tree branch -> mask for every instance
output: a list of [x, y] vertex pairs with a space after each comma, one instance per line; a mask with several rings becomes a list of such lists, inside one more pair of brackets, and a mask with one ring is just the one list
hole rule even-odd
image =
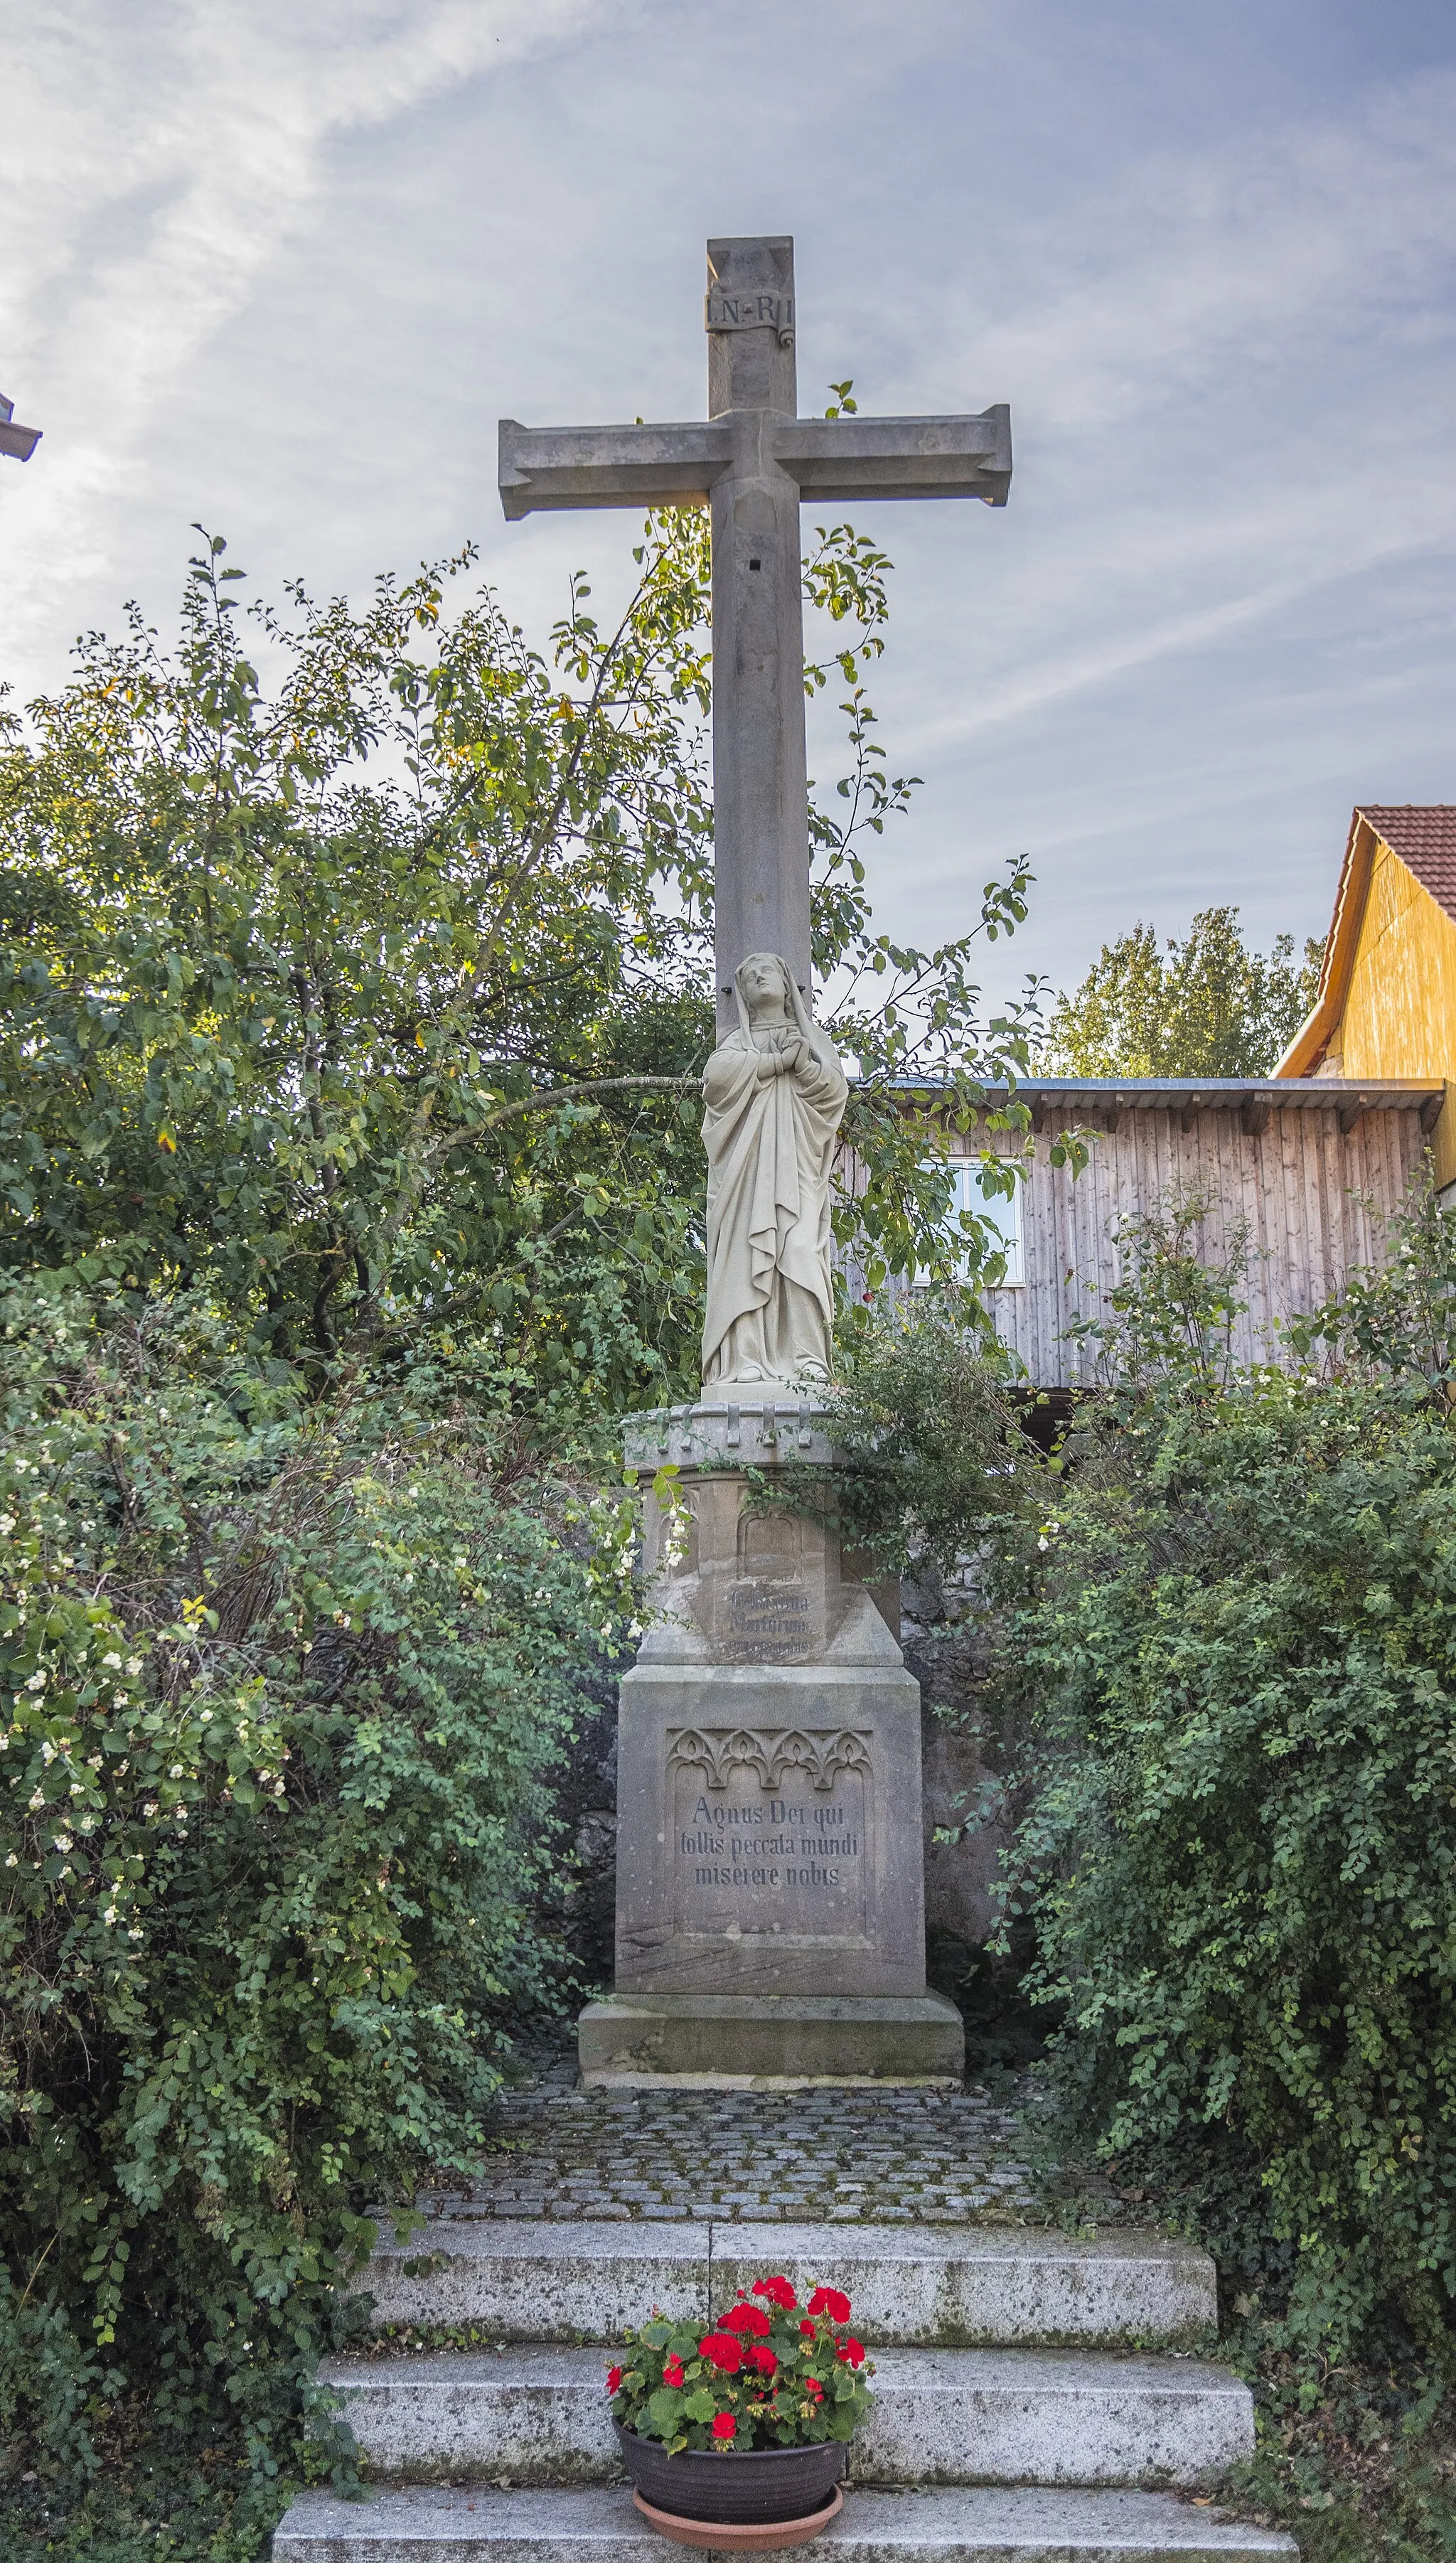
[[584, 1095], [616, 1091], [645, 1089], [679, 1091], [701, 1085], [701, 1078], [690, 1073], [675, 1077], [628, 1076], [591, 1080], [536, 1092], [505, 1104], [480, 1120], [462, 1129], [440, 1134], [423, 1153], [425, 1160], [457, 1146], [470, 1144], [507, 1120], [535, 1109], [548, 1107]]

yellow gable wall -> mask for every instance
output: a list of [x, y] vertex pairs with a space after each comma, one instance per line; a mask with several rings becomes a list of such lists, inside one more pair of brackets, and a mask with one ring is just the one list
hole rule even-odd
[[1336, 1047], [1340, 1048], [1342, 1072], [1346, 1078], [1404, 1077], [1448, 1081], [1448, 1099], [1432, 1138], [1438, 1184], [1456, 1180], [1456, 1110], [1449, 1084], [1456, 1077], [1456, 924], [1385, 844], [1377, 843], [1365, 906]]

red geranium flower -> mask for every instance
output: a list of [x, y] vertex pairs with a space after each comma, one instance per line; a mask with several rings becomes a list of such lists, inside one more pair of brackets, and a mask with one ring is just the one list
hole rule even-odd
[[721, 2412], [715, 2416], [712, 2426], [714, 2439], [724, 2442], [732, 2440], [736, 2434], [736, 2421], [730, 2413]]
[[851, 2311], [851, 2299], [842, 2291], [833, 2287], [819, 2286], [809, 2299], [809, 2313], [814, 2314], [826, 2313], [836, 2323], [848, 2321]]
[[774, 2353], [762, 2343], [755, 2343], [745, 2351], [745, 2365], [765, 2378], [770, 2378], [775, 2374], [778, 2362]]
[[680, 2358], [673, 2354], [665, 2362], [663, 2378], [664, 2385], [675, 2389], [683, 2387], [685, 2380], [685, 2372]]
[[732, 2332], [715, 2331], [705, 2336], [699, 2343], [699, 2354], [722, 2372], [728, 2374], [737, 2373], [742, 2363], [742, 2350], [740, 2341]]
[[763, 2278], [753, 2284], [751, 2292], [764, 2297], [773, 2304], [785, 2310], [796, 2309], [797, 2300], [791, 2284], [783, 2274]]
[[813, 2321], [805, 2319], [800, 2322], [799, 2328], [801, 2336], [812, 2341], [816, 2336], [816, 2326]]
[[856, 2369], [862, 2364], [866, 2353], [863, 2344], [851, 2335], [836, 2347], [836, 2355], [839, 2360]]
[[728, 2331], [759, 2337], [767, 2336], [771, 2328], [770, 2318], [761, 2308], [740, 2301], [723, 2318], [722, 2328]]
[[822, 2399], [824, 2389], [819, 2380], [812, 2376], [803, 2379], [803, 2390], [812, 2400], [816, 2402]]
[[623, 2373], [622, 2367], [618, 2364], [609, 2370], [606, 2382], [606, 2390], [609, 2396], [614, 2396], [620, 2389]]

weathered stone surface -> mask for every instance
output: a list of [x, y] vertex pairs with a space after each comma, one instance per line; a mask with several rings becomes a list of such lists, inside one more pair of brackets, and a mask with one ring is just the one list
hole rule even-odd
[[897, 1605], [885, 1613], [826, 1524], [781, 1506], [755, 1509], [746, 1470], [768, 1482], [790, 1460], [828, 1461], [822, 1409], [764, 1383], [762, 1404], [738, 1406], [729, 1399], [628, 1419], [628, 1466], [641, 1478], [672, 1465], [674, 1504], [646, 1496], [644, 1562], [655, 1615], [638, 1662], [619, 1686], [615, 1997], [672, 1997], [655, 2013], [592, 2006], [581, 2020], [583, 2077], [624, 2087], [661, 2076], [924, 2077], [961, 2071], [964, 2048], [942, 1997], [919, 2014], [846, 2016], [840, 2042], [805, 2014], [808, 2054], [790, 2056], [782, 2021], [741, 2008], [721, 2014], [731, 2052], [719, 2054], [715, 2018], [681, 2001], [684, 1996], [926, 2000], [920, 1696], [899, 1653]]
[[[619, 1692], [616, 1996], [926, 1997], [919, 1694], [890, 1626], [825, 1525], [783, 1507], [755, 1513], [745, 1470], [752, 1465], [768, 1479], [791, 1458], [828, 1459], [821, 1410], [768, 1389], [757, 1410], [727, 1401], [631, 1419], [628, 1465], [644, 1476], [671, 1454], [679, 1513], [647, 1497], [645, 1566], [657, 1619]], [[783, 2039], [765, 2014], [763, 2048], [755, 2044], [757, 2014], [728, 2012], [735, 2049], [730, 2061], [715, 2056], [701, 2014], [669, 2007], [634, 2027], [594, 2007], [583, 2019], [582, 2070], [593, 2075], [885, 2073], [882, 2035], [873, 2054], [853, 2056], [783, 2064]], [[959, 2058], [946, 2061], [943, 2014], [934, 2063], [914, 2044], [892, 2067], [902, 2073], [959, 2071]]]
[[797, 986], [807, 990], [811, 975], [799, 501], [976, 496], [997, 507], [1006, 503], [1012, 467], [1009, 414], [1003, 405], [972, 417], [797, 419], [793, 243], [786, 235], [708, 241], [709, 423], [527, 430], [515, 420], [501, 421], [500, 490], [508, 519], [541, 508], [696, 503], [709, 496], [713, 512], [713, 690], [717, 962], [721, 1001], [745, 953], [768, 949], [786, 958]]
[[877, 2354], [874, 2402], [850, 2453], [852, 2478], [915, 2485], [981, 2482], [1056, 2485], [1192, 2485], [1254, 2452], [1253, 2398], [1241, 2381], [1216, 2365], [1179, 2359], [1114, 2357], [1082, 2351], [995, 2349], [886, 2350]]
[[356, 2503], [319, 2490], [303, 2493], [293, 2504], [273, 2534], [273, 2563], [476, 2563], [488, 2555], [493, 2563], [662, 2563], [663, 2543], [632, 2505], [630, 2492], [623, 2489], [513, 2491], [414, 2487], [378, 2490]]
[[[808, 1664], [640, 1664], [622, 1681], [619, 1712], [617, 1992], [624, 1993], [917, 1994], [925, 1990], [919, 1694], [897, 1661], [875, 1665], [828, 1662]], [[753, 1579], [743, 1625], [789, 1627], [782, 1615], [797, 1587], [785, 1576], [770, 1594]], [[867, 1596], [864, 1611], [887, 1650], [893, 1643]], [[818, 1630], [824, 1613], [816, 1599], [804, 1628]]]
[[800, 2086], [818, 2080], [839, 2086], [861, 2082], [956, 2084], [963, 2067], [964, 2035], [959, 2013], [943, 1997], [929, 1992], [875, 1997], [618, 1993], [586, 2008], [578, 2019], [582, 2084], [601, 2088]]
[[828, 1465], [834, 1452], [826, 1430], [827, 1409], [811, 1393], [789, 1397], [770, 1383], [759, 1397], [742, 1390], [730, 1397], [641, 1411], [622, 1420], [625, 1465], [634, 1474], [650, 1478], [666, 1465], [688, 1470], [759, 1469], [790, 1459], [820, 1467]]
[[640, 1665], [621, 1683], [619, 1735], [617, 1992], [811, 1995], [916, 1995], [925, 1991], [919, 1693], [912, 1679], [896, 1666]]
[[703, 1377], [717, 1395], [763, 1393], [765, 1385], [832, 1376], [834, 1297], [831, 1198], [836, 1141], [849, 1091], [842, 1062], [827, 1032], [817, 1024], [787, 960], [770, 948], [747, 952], [733, 975], [738, 1023], [724, 1032], [705, 1069], [703, 1137], [709, 1160], [707, 1235], [708, 1285], [703, 1345]]
[[651, 1481], [665, 1465], [677, 1472], [672, 1505], [664, 1505], [650, 1483], [644, 1494], [644, 1568], [656, 1616], [640, 1651], [639, 1665], [802, 1665], [826, 1661], [901, 1671], [899, 1584], [865, 1585], [832, 1531], [809, 1515], [750, 1507], [747, 1469], [767, 1482], [789, 1463], [823, 1469], [833, 1458], [822, 1404], [765, 1382], [761, 1390], [710, 1392], [695, 1406], [655, 1410], [623, 1420], [628, 1470]]
[[575, 2341], [586, 2331], [610, 2340], [658, 2304], [675, 2319], [707, 2319], [710, 2237], [708, 2224], [549, 2224], [441, 2218], [402, 2245], [383, 2235], [357, 2286], [373, 2297], [375, 2323], [442, 2330], [477, 2324], [505, 2340]]
[[[1170, 2358], [1124, 2358], [1074, 2351], [889, 2349], [877, 2351], [873, 2404], [851, 2450], [850, 2477], [884, 2483], [1191, 2484], [1253, 2452], [1252, 2402], [1247, 2387], [1218, 2366]], [[603, 2381], [609, 2359], [602, 2348], [524, 2347], [487, 2354], [326, 2361], [319, 2377], [342, 2394], [345, 2415], [372, 2471], [421, 2480], [507, 2474], [524, 2485], [608, 2479], [618, 2464]]]
[[[855, 2491], [814, 2549], [833, 2563], [1298, 2563], [1291, 2537], [1153, 2492], [976, 2488], [902, 2493]], [[663, 2543], [634, 2509], [626, 2488], [509, 2492], [489, 2490], [385, 2490], [358, 2504], [315, 2490], [298, 2498], [274, 2535], [274, 2563], [662, 2563]]]
[[710, 2320], [766, 2272], [784, 2272], [802, 2294], [826, 2277], [850, 2293], [856, 2323], [873, 2344], [936, 2346], [1066, 2344], [1189, 2346], [1203, 2338], [1216, 2323], [1216, 2279], [1211, 2260], [1189, 2246], [1134, 2231], [1088, 2240], [1013, 2228], [753, 2224], [551, 2225], [471, 2219], [459, 2214], [436, 2220], [414, 2244], [381, 2243], [359, 2284], [373, 2295], [375, 2324], [440, 2329], [476, 2326], [507, 2342], [574, 2342], [591, 2332], [608, 2342], [657, 2304], [677, 2318]]
[[525, 2486], [608, 2480], [618, 2469], [618, 2455], [604, 2383], [609, 2361], [602, 2348], [511, 2347], [494, 2354], [449, 2354], [369, 2360], [332, 2359], [321, 2362], [318, 2380], [339, 2392], [342, 2410], [372, 2474], [401, 2476], [421, 2482], [506, 2475]]
[[1135, 2231], [1079, 2241], [1056, 2232], [987, 2227], [839, 2226], [827, 2237], [821, 2227], [714, 2223], [713, 2311], [719, 2314], [738, 2291], [769, 2270], [785, 2272], [800, 2291], [826, 2277], [851, 2295], [856, 2327], [874, 2344], [962, 2346], [1085, 2343], [1181, 2347], [1197, 2342], [1217, 2325], [1216, 2273], [1210, 2258], [1190, 2246]]

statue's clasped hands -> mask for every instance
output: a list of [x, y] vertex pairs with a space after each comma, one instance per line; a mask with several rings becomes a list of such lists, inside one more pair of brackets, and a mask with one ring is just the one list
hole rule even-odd
[[757, 1073], [760, 1080], [792, 1073], [800, 1066], [805, 1046], [801, 1037], [792, 1026], [771, 1033], [760, 1046]]

